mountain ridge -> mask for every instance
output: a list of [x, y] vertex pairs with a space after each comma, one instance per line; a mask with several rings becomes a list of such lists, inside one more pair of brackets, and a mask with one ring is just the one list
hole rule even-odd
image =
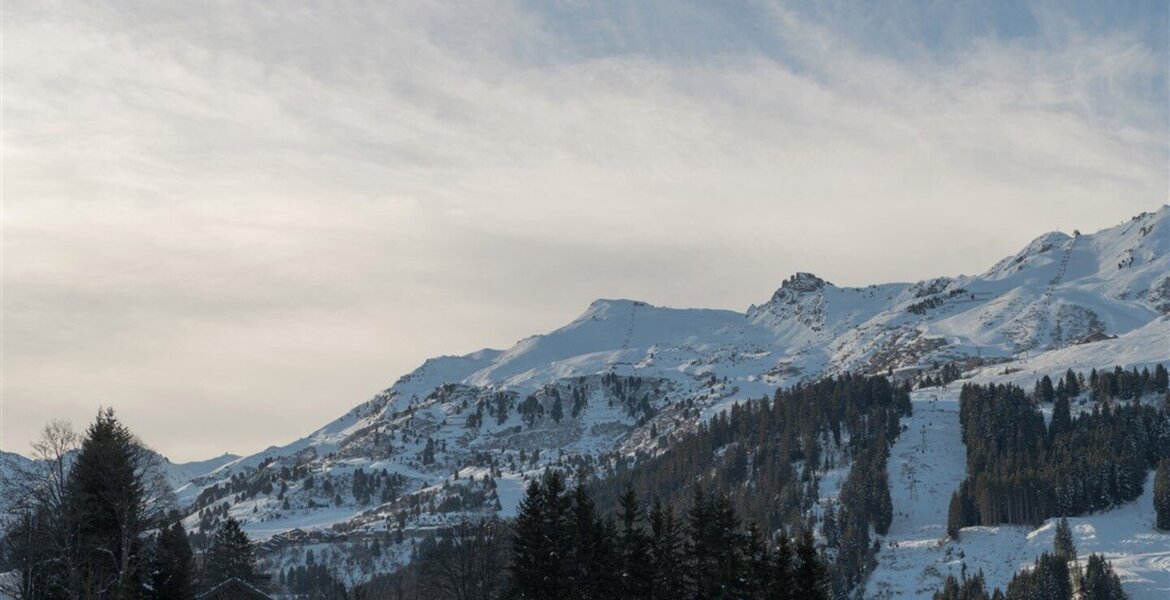
[[408, 546], [396, 545], [377, 558], [353, 559], [355, 540], [381, 539], [393, 530], [413, 535], [469, 514], [514, 514], [526, 478], [552, 464], [584, 466], [602, 474], [618, 462], [652, 454], [733, 403], [771, 395], [777, 388], [849, 372], [912, 378], [950, 364], [972, 380], [1029, 383], [1044, 373], [1056, 375], [1071, 367], [1142, 366], [1170, 359], [1170, 208], [1165, 207], [1091, 234], [1047, 232], [979, 274], [841, 288], [812, 273], [798, 272], [785, 279], [766, 302], [743, 310], [663, 307], [632, 299], [598, 298], [565, 326], [520, 340], [511, 347], [430, 358], [377, 394], [304, 437], [247, 456], [212, 459], [203, 473], [174, 475], [187, 530], [209, 532], [221, 514], [233, 514], [262, 546], [267, 566], [277, 569], [303, 563], [302, 548], [335, 549], [352, 582], [410, 559]]

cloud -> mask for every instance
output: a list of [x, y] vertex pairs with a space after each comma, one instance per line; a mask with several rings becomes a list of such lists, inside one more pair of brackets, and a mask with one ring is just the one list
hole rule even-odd
[[428, 357], [502, 345], [567, 322], [596, 297], [633, 297], [673, 306], [745, 307], [764, 298], [792, 270], [811, 270], [841, 285], [979, 272], [1044, 230], [1106, 227], [1167, 198], [1166, 56], [1157, 5], [1103, 26], [1093, 12], [961, 3], [932, 17], [950, 25], [929, 36], [917, 2], [876, 13], [864, 4], [749, 4], [732, 10], [703, 3], [475, 3], [470, 6], [413, 5], [111, 2], [101, 6], [23, 1], [5, 5], [5, 369], [3, 447], [19, 450], [50, 417], [87, 421], [99, 405], [114, 405], [149, 442], [180, 459], [283, 443], [341, 413]]

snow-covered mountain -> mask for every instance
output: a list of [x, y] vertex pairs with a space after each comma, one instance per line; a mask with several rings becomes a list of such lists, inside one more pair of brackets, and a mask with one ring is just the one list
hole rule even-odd
[[[1093, 234], [1047, 233], [979, 275], [841, 288], [810, 273], [797, 273], [783, 282], [769, 300], [744, 312], [659, 307], [632, 300], [596, 300], [576, 319], [555, 331], [526, 338], [506, 350], [484, 349], [467, 355], [432, 358], [369, 400], [304, 438], [245, 457], [229, 456], [170, 469], [191, 529], [211, 529], [219, 515], [229, 512], [259, 541], [270, 569], [304, 562], [308, 549], [358, 580], [408, 558], [412, 536], [467, 514], [513, 513], [522, 491], [523, 478], [551, 463], [586, 464], [603, 473], [618, 456], [635, 457], [670, 444], [673, 436], [733, 402], [768, 395], [778, 387], [848, 371], [909, 376], [947, 364], [957, 365], [970, 378], [1030, 383], [1041, 374], [1122, 364], [1130, 367], [1170, 361], [1170, 207]], [[945, 500], [906, 526], [906, 541], [931, 528], [918, 522], [945, 510]], [[938, 564], [934, 557], [914, 563], [924, 569]], [[948, 498], [953, 488], [938, 488], [939, 497]], [[956, 435], [949, 448], [963, 449]]]
[[228, 462], [182, 486], [179, 497], [190, 506], [189, 528], [209, 524], [209, 509], [226, 505], [265, 546], [273, 567], [299, 561], [297, 550], [321, 544], [317, 554], [334, 552], [355, 579], [404, 558], [406, 546], [371, 557], [358, 547], [394, 528], [406, 536], [468, 513], [512, 512], [518, 500], [524, 475], [554, 461], [586, 461], [603, 471], [615, 455], [636, 455], [670, 443], [671, 436], [736, 400], [764, 396], [778, 387], [845, 371], [907, 375], [951, 362], [975, 377], [994, 378], [1006, 371], [1030, 381], [1039, 372], [1059, 373], [1071, 366], [1143, 365], [1167, 360], [1170, 304], [1170, 207], [1093, 234], [1046, 233], [981, 274], [855, 288], [838, 287], [810, 273], [797, 273], [782, 283], [769, 300], [744, 312], [659, 307], [632, 300], [596, 300], [574, 321], [550, 333], [528, 337], [508, 349], [432, 358], [383, 391], [303, 439]]

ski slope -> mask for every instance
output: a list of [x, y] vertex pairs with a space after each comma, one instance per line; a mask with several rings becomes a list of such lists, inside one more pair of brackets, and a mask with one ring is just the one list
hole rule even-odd
[[[876, 567], [869, 580], [865, 598], [913, 598], [929, 600], [948, 575], [983, 572], [989, 589], [1005, 588], [1016, 572], [1030, 566], [1041, 553], [1052, 550], [1055, 522], [1052, 518], [1036, 529], [1020, 526], [968, 527], [961, 531], [961, 541], [949, 540], [946, 535], [947, 509], [951, 495], [965, 476], [965, 449], [960, 436], [958, 393], [961, 381], [947, 387], [915, 391], [912, 396], [914, 413], [892, 449], [888, 465], [895, 516], [888, 536], [883, 540]], [[1154, 529], [1151, 473], [1142, 498], [1109, 511], [1069, 519], [1081, 560], [1091, 553], [1103, 554], [1112, 564], [1131, 600], [1163, 600], [1170, 596], [1170, 534]]]

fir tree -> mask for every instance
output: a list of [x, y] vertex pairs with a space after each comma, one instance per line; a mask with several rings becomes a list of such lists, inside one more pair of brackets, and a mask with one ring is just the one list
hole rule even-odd
[[1080, 586], [1081, 590], [1081, 600], [1122, 600], [1127, 597], [1121, 586], [1120, 580], [1107, 561], [1099, 555], [1091, 554], [1088, 559], [1083, 579]]
[[533, 480], [527, 487], [525, 496], [521, 502], [513, 528], [512, 557], [511, 561], [509, 587], [512, 596], [519, 599], [535, 599], [541, 597], [544, 574], [546, 570], [550, 543], [548, 536], [553, 533], [544, 531], [546, 514], [545, 497], [538, 482]]
[[1048, 428], [1048, 437], [1049, 445], [1058, 438], [1071, 430], [1072, 426], [1070, 406], [1067, 398], [1062, 397], [1055, 400], [1053, 407], [1053, 412], [1051, 421]]
[[1056, 395], [1051, 378], [1047, 375], [1045, 375], [1037, 382], [1035, 395], [1037, 401], [1045, 403], [1050, 403], [1054, 401]]
[[1009, 583], [1006, 594], [1007, 600], [1070, 600], [1072, 596], [1072, 590], [1070, 576], [1067, 563], [1063, 560], [1049, 553], [1044, 553], [1036, 561], [1032, 569], [1019, 572]]
[[692, 503], [687, 515], [689, 542], [687, 546], [687, 557], [690, 569], [687, 573], [688, 583], [688, 592], [691, 597], [704, 599], [715, 598], [719, 591], [716, 576], [716, 562], [712, 526], [712, 510], [701, 485], [696, 485], [694, 489]]
[[1057, 523], [1055, 530], [1054, 541], [1054, 552], [1057, 557], [1067, 561], [1074, 561], [1077, 557], [1075, 544], [1070, 526], [1067, 518], [1062, 517]]
[[970, 578], [964, 576], [961, 580], [950, 574], [944, 582], [944, 587], [933, 595], [933, 600], [988, 600], [983, 574], [981, 572]]
[[1152, 391], [1159, 394], [1165, 394], [1170, 386], [1170, 374], [1160, 362], [1155, 368], [1151, 383]]
[[237, 520], [229, 516], [224, 521], [215, 534], [205, 558], [204, 587], [210, 588], [232, 578], [237, 578], [248, 583], [256, 580], [255, 561], [251, 542]]
[[771, 582], [771, 586], [766, 595], [766, 600], [796, 600], [794, 589], [796, 576], [792, 548], [785, 533], [782, 529], [779, 533], [778, 545], [774, 553]]
[[161, 528], [157, 539], [153, 561], [151, 592], [150, 596], [159, 600], [191, 600], [194, 596], [193, 555], [186, 532], [178, 521], [169, 526]]
[[619, 500], [620, 544], [620, 551], [622, 563], [621, 584], [623, 598], [640, 600], [650, 598], [653, 577], [651, 569], [650, 542], [642, 526], [643, 514], [637, 495], [631, 486], [627, 485], [626, 490]]
[[1158, 464], [1155, 472], [1153, 498], [1156, 528], [1164, 530], [1170, 530], [1170, 458], [1164, 458]]
[[651, 545], [650, 552], [653, 575], [652, 598], [656, 600], [676, 600], [683, 597], [685, 590], [683, 579], [683, 541], [680, 523], [675, 515], [672, 507], [663, 507], [660, 501], [655, 501], [649, 515], [651, 535]]
[[796, 551], [797, 565], [794, 573], [793, 590], [793, 597], [804, 600], [827, 600], [827, 577], [826, 570], [817, 553], [811, 530], [806, 528], [801, 535]]
[[745, 538], [744, 557], [747, 563], [744, 579], [744, 587], [747, 592], [745, 596], [754, 599], [763, 598], [765, 590], [769, 589], [772, 585], [773, 567], [771, 555], [764, 539], [764, 535], [754, 522], [748, 525]]
[[521, 504], [514, 528], [510, 586], [512, 598], [531, 599], [550, 597], [572, 598], [582, 584], [573, 566], [575, 557], [573, 550], [574, 542], [581, 539], [573, 534], [571, 511], [573, 502], [566, 491], [563, 477], [559, 472], [551, 471], [538, 482], [531, 483]]
[[839, 541], [839, 531], [836, 511], [832, 503], [825, 509], [822, 521], [822, 534], [826, 541], [826, 546], [830, 548], [837, 548]]
[[1075, 397], [1081, 393], [1081, 387], [1078, 378], [1072, 369], [1068, 369], [1064, 379], [1065, 387], [1067, 394], [1071, 397]]
[[81, 594], [83, 589], [102, 598], [139, 596], [144, 588], [147, 564], [142, 535], [151, 525], [151, 498], [161, 486], [148, 478], [152, 460], [151, 455], [116, 417], [112, 408], [100, 413], [89, 429], [66, 482], [63, 521], [62, 525], [72, 539], [75, 594]]

